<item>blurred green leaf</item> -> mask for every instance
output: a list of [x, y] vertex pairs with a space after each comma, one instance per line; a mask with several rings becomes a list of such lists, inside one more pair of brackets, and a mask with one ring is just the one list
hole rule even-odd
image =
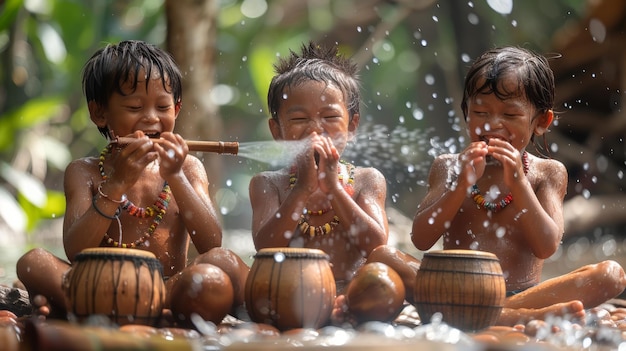
[[15, 137], [21, 130], [31, 128], [40, 123], [48, 121], [58, 115], [59, 109], [63, 107], [63, 102], [61, 98], [55, 97], [50, 97], [46, 98], [39, 98], [30, 100], [17, 109], [0, 116], [0, 134], [4, 137], [0, 139], [0, 151], [3, 151], [15, 145]]
[[8, 164], [4, 162], [0, 162], [0, 175], [30, 202], [39, 207], [45, 206], [46, 196], [46, 189], [42, 181], [28, 173], [22, 172], [12, 167]]
[[12, 25], [17, 14], [23, 5], [24, 0], [6, 0], [0, 12], [0, 31], [6, 30], [10, 26]]
[[9, 226], [12, 230], [18, 233], [23, 232], [26, 228], [26, 222], [27, 218], [23, 209], [18, 203], [11, 193], [7, 189], [0, 185], [0, 207], [3, 209], [0, 212], [0, 216]]

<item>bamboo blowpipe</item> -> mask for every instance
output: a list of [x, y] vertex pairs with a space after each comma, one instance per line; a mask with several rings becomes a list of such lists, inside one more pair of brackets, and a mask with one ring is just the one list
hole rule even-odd
[[[190, 151], [207, 152], [222, 154], [228, 154], [237, 155], [239, 150], [239, 142], [208, 141], [204, 141], [186, 140], [188, 146]], [[113, 143], [117, 143], [121, 145], [126, 145], [132, 142], [137, 139], [130, 137], [118, 137], [112, 141]], [[160, 143], [162, 139], [152, 139], [152, 141], [156, 143]]]

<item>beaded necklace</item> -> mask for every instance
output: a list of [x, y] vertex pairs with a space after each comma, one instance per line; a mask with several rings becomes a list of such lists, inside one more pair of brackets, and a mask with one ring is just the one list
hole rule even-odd
[[[338, 217], [334, 215], [331, 221], [319, 226], [313, 226], [308, 223], [308, 221], [311, 215], [316, 216], [320, 216], [332, 210], [332, 206], [331, 208], [319, 210], [310, 210], [305, 208], [302, 215], [301, 215], [297, 225], [301, 233], [308, 233], [310, 237], [325, 235], [329, 234], [340, 222]], [[341, 169], [338, 169], [338, 178], [342, 183], [346, 191], [351, 197], [354, 193], [353, 184], [354, 186], [354, 165], [343, 160], [340, 160], [340, 164], [344, 166], [348, 175], [348, 180], [344, 185], [344, 174]], [[289, 178], [290, 190], [294, 187], [297, 180], [296, 167], [292, 166], [290, 170]]]
[[[171, 199], [171, 190], [167, 182], [164, 182], [163, 187], [154, 204], [145, 208], [136, 206], [125, 196], [122, 197], [120, 208], [127, 211], [132, 216], [142, 218], [154, 217], [154, 218], [146, 233], [145, 233], [138, 239], [130, 243], [123, 243], [113, 240], [106, 232], [104, 235], [105, 242], [109, 245], [114, 247], [133, 248], [143, 245], [153, 234], [165, 215]], [[100, 153], [98, 166], [103, 182], [109, 178], [104, 171], [104, 161], [111, 150], [113, 145], [109, 144]], [[121, 233], [121, 224], [120, 226], [120, 235]], [[119, 218], [116, 218], [119, 223]]]
[[333, 216], [333, 219], [331, 221], [319, 226], [313, 226], [308, 223], [308, 217], [302, 214], [298, 222], [298, 226], [301, 233], [308, 233], [310, 237], [325, 235], [331, 233], [336, 226], [340, 223], [338, 216]]
[[[477, 185], [473, 184], [471, 192], [471, 195], [478, 208], [482, 207], [489, 211], [494, 213], [500, 211], [508, 205], [513, 201], [513, 195], [509, 192], [504, 198], [497, 202], [493, 202], [487, 201], [481, 193]], [[529, 166], [528, 155], [525, 150], [522, 155], [522, 158], [524, 174], [528, 174]]]

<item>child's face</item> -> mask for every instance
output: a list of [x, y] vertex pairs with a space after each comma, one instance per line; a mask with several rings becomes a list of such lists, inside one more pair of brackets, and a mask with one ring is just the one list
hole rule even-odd
[[[136, 90], [132, 91], [132, 84], [128, 82], [122, 85], [123, 95], [115, 92], [110, 96], [107, 107], [96, 107], [92, 112], [92, 106], [95, 102], [90, 103], [91, 119], [100, 127], [107, 126], [113, 136], [125, 136], [139, 130], [151, 137], [159, 137], [160, 133], [173, 131], [176, 119], [180, 109], [180, 103], [175, 103], [172, 94], [164, 88], [160, 77], [153, 74], [147, 85], [143, 76], [138, 80]], [[143, 70], [139, 73], [144, 74]]]
[[270, 118], [270, 129], [275, 140], [298, 140], [306, 138], [314, 132], [329, 136], [340, 153], [344, 150], [348, 140], [352, 138], [358, 125], [359, 115], [354, 115], [351, 120], [342, 91], [336, 87], [322, 82], [310, 81], [289, 88], [283, 92], [283, 100], [280, 105], [277, 115], [278, 121]]
[[[552, 110], [545, 114], [540, 114], [531, 102], [522, 94], [502, 100], [494, 94], [480, 93], [468, 100], [467, 123], [469, 135], [472, 142], [483, 141], [488, 143], [490, 139], [497, 138], [509, 142], [512, 146], [521, 151], [526, 148], [531, 141], [533, 134], [542, 134], [549, 125], [552, 119]], [[510, 86], [506, 91], [513, 91], [514, 86]]]

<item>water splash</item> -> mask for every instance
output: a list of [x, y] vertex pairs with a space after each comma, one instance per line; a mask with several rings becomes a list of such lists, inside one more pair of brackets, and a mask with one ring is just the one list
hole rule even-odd
[[[367, 167], [374, 167], [383, 173], [389, 183], [404, 187], [417, 185], [422, 186], [426, 185], [427, 176], [434, 157], [446, 153], [455, 153], [460, 150], [460, 146], [463, 142], [463, 138], [442, 140], [432, 134], [435, 128], [421, 129], [409, 129], [404, 126], [397, 126], [391, 129], [384, 125], [376, 124], [361, 124], [354, 138], [350, 140], [343, 153], [342, 158], [358, 166]], [[306, 140], [288, 141], [271, 141], [240, 142], [238, 156], [263, 163], [273, 168], [285, 167], [293, 163], [295, 155], [303, 151], [307, 144]]]
[[431, 148], [430, 135], [435, 129], [414, 129], [410, 130], [403, 126], [397, 126], [391, 129], [383, 125], [368, 124], [360, 126], [356, 136], [350, 143], [342, 156], [349, 161], [361, 166], [374, 167], [381, 171], [390, 183], [404, 184], [408, 181], [424, 184], [432, 159], [429, 152]]
[[306, 145], [306, 141], [302, 140], [292, 141], [276, 141], [272, 140], [270, 141], [240, 142], [239, 144], [238, 157], [243, 157], [248, 159], [265, 163], [273, 167], [283, 167], [292, 164], [295, 155], [301, 152]]

